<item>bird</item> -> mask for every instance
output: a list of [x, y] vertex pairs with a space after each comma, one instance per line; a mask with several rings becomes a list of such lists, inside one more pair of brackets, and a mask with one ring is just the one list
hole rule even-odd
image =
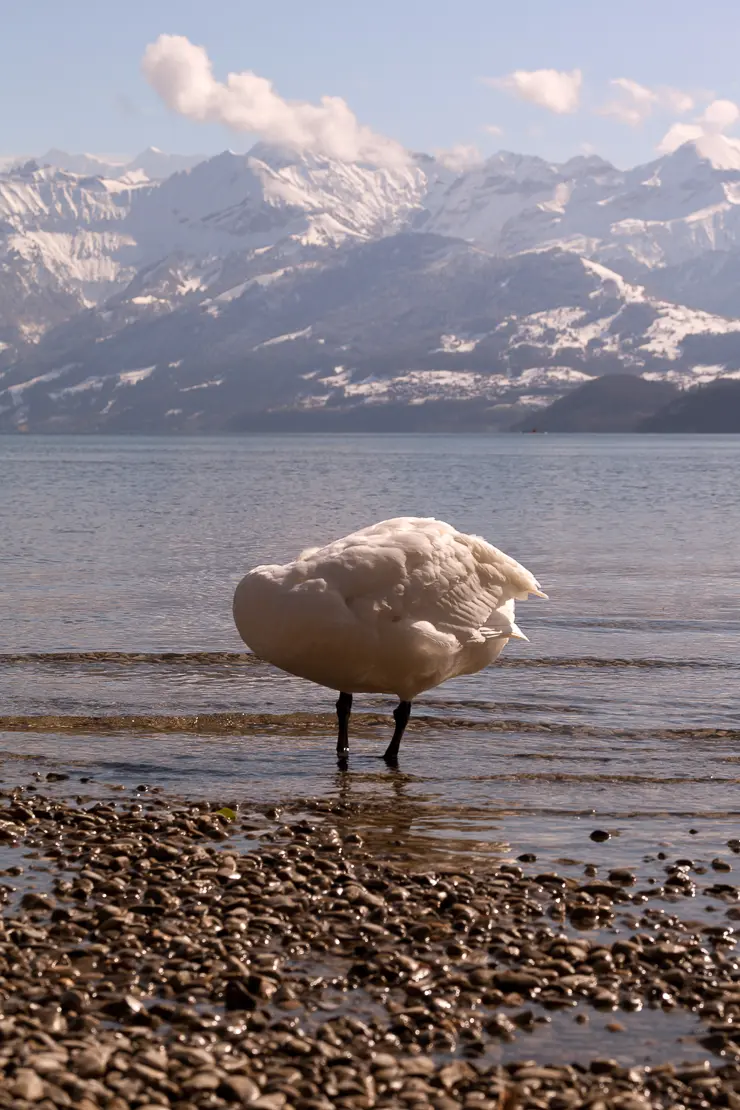
[[233, 600], [233, 616], [238, 634], [255, 655], [288, 673], [337, 692], [337, 757], [346, 764], [349, 748], [349, 721], [355, 693], [394, 695], [400, 700], [393, 714], [395, 729], [383, 757], [388, 765], [397, 766], [400, 743], [410, 716], [412, 701], [420, 694], [456, 676], [476, 673], [495, 661], [510, 638], [528, 640], [515, 623], [514, 602], [533, 596], [548, 598], [531, 572], [515, 560], [477, 535], [469, 535], [436, 518], [405, 516], [381, 521], [322, 546], [304, 549], [294, 561], [281, 565], [260, 565], [249, 571], [237, 585]]

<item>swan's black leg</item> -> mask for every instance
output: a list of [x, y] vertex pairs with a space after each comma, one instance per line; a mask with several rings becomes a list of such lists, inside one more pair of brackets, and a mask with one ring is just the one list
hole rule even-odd
[[395, 722], [395, 727], [392, 739], [383, 757], [386, 762], [390, 764], [397, 764], [399, 747], [407, 724], [410, 716], [411, 708], [411, 701], [400, 701], [398, 706], [393, 714]]
[[337, 752], [338, 758], [342, 759], [346, 758], [349, 748], [349, 743], [348, 728], [352, 704], [352, 695], [340, 691], [336, 706], [338, 725]]

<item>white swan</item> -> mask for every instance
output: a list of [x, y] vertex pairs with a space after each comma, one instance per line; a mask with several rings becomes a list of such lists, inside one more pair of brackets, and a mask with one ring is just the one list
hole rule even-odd
[[293, 563], [257, 566], [240, 581], [234, 594], [233, 615], [240, 636], [259, 657], [294, 675], [341, 692], [336, 706], [339, 723], [337, 754], [343, 758], [348, 752], [348, 726], [353, 693], [396, 694], [400, 703], [394, 713], [396, 728], [384, 758], [394, 764], [414, 697], [452, 677], [478, 672], [496, 659], [510, 638], [527, 639], [514, 622], [514, 600], [526, 600], [530, 593], [545, 598], [532, 574], [516, 561], [477, 536], [467, 535], [434, 518], [399, 517], [367, 527], [325, 546], [304, 550]]

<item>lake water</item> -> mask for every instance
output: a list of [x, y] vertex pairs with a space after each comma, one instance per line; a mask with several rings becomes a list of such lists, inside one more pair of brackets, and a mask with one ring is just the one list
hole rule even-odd
[[[0, 440], [0, 708], [3, 715], [197, 714], [230, 711], [269, 715], [240, 737], [124, 729], [112, 736], [91, 728], [71, 735], [50, 728], [0, 732], [0, 774], [6, 782], [27, 769], [67, 765], [78, 775], [131, 788], [143, 780], [189, 795], [268, 800], [341, 795], [364, 804], [368, 819], [419, 851], [529, 851], [620, 864], [662, 843], [678, 853], [721, 854], [740, 817], [740, 482], [740, 437], [443, 436], [209, 437], [204, 439], [6, 437]], [[333, 695], [264, 666], [210, 656], [169, 661], [162, 653], [243, 651], [231, 621], [231, 592], [242, 574], [254, 563], [280, 561], [373, 521], [400, 514], [433, 515], [486, 537], [532, 569], [551, 599], [518, 604], [518, 620], [532, 642], [508, 644], [501, 665], [430, 692], [416, 702], [397, 773], [377, 761], [392, 727], [390, 699], [358, 697], [349, 773], [338, 773], [334, 758]], [[292, 713], [327, 713], [325, 722], [299, 728]], [[587, 836], [596, 825], [612, 830], [613, 840], [595, 845]], [[382, 725], [362, 712], [389, 714]], [[91, 659], [84, 652], [124, 653]]]

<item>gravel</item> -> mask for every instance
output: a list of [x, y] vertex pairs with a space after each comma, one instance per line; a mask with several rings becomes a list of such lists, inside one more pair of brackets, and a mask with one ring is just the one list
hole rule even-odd
[[[576, 877], [542, 869], [533, 856], [432, 871], [370, 852], [348, 820], [347, 803], [318, 803], [306, 817], [272, 811], [272, 831], [249, 846], [268, 811], [148, 796], [144, 801], [60, 801], [37, 786], [0, 793], [0, 842], [4, 858], [19, 856], [0, 876], [0, 1107], [68, 1107], [111, 1110], [248, 1106], [264, 1110], [394, 1107], [478, 1110], [532, 1107], [638, 1110], [649, 1107], [740, 1107], [740, 980], [732, 925], [740, 894], [726, 860], [699, 869], [692, 860], [663, 861], [665, 880], [641, 892], [635, 867]], [[646, 1015], [651, 1023], [686, 1021], [696, 1030], [706, 1057], [631, 1068], [611, 1047]], [[527, 1058], [527, 1038], [565, 1023], [599, 1049], [566, 1063], [555, 1041], [549, 1063]], [[684, 923], [675, 911], [700, 893], [717, 903], [716, 924]]]

